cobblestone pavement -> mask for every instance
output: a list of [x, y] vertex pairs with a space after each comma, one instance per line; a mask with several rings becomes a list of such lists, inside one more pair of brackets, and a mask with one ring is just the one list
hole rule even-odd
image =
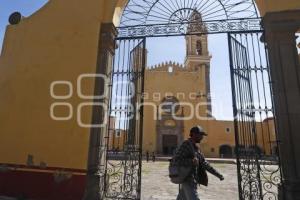
[[[168, 162], [159, 162], [151, 163], [143, 162], [142, 177], [142, 200], [175, 200], [178, 192], [178, 185], [174, 184], [169, 181], [168, 172]], [[230, 164], [212, 164], [218, 171], [224, 175], [225, 181], [218, 181], [220, 180], [209, 173], [209, 183], [208, 187], [202, 186], [198, 189], [199, 195], [201, 200], [238, 200], [238, 195], [237, 174], [236, 165]]]

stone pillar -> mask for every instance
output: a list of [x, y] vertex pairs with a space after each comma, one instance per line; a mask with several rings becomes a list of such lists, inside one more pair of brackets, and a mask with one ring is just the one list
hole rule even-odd
[[[96, 127], [91, 128], [90, 135], [89, 150], [87, 170], [87, 179], [85, 195], [83, 199], [86, 200], [94, 200], [103, 199], [104, 184], [105, 156], [105, 138], [107, 127], [100, 128], [96, 126], [103, 123], [104, 117], [108, 111], [99, 106], [94, 106], [92, 112], [92, 124]], [[97, 76], [98, 74], [105, 75], [109, 79], [109, 73], [111, 70], [112, 65], [112, 61], [115, 50], [115, 38], [117, 34], [116, 29], [112, 23], [101, 24], [101, 30], [99, 39], [96, 72]], [[103, 94], [108, 91], [108, 87], [105, 83], [102, 78], [97, 78], [96, 76], [95, 80], [94, 95], [99, 96]], [[105, 103], [107, 104], [109, 100], [107, 95], [107, 97], [103, 99], [94, 99], [94, 103]]]
[[295, 32], [300, 29], [300, 10], [294, 10], [292, 11], [286, 11], [270, 13], [267, 13], [263, 19], [263, 25], [265, 29], [265, 41], [266, 39], [269, 54], [272, 83], [276, 116], [276, 121], [280, 151], [283, 175], [283, 182], [281, 190], [283, 200], [300, 200], [300, 118], [300, 67], [296, 44]]

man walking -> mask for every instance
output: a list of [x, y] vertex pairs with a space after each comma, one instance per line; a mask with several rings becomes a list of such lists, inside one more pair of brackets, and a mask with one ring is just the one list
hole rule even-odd
[[200, 143], [204, 136], [208, 136], [207, 135], [201, 126], [196, 126], [190, 129], [190, 138], [182, 143], [178, 150], [177, 150], [174, 158], [177, 164], [181, 166], [192, 166], [192, 170], [190, 174], [180, 186], [179, 193], [176, 200], [200, 200], [197, 191], [197, 184], [201, 184], [207, 186], [208, 184], [208, 177], [206, 171], [207, 171], [219, 178], [221, 181], [225, 178], [206, 161], [204, 156], [201, 152], [196, 145], [196, 143]]

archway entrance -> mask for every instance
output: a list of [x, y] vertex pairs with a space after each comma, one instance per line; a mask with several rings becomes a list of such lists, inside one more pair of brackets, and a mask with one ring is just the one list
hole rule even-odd
[[[269, 160], [263, 159], [260, 152], [256, 151], [258, 144], [262, 141], [264, 148], [269, 148], [269, 143], [270, 133], [265, 131], [262, 123], [264, 119], [274, 115], [270, 85], [268, 58], [263, 38], [263, 29], [260, 24], [261, 20], [256, 10], [253, 0], [198, 0], [130, 0], [123, 13], [121, 24], [118, 28], [119, 34], [116, 40], [116, 54], [112, 63], [110, 91], [111, 95], [109, 110], [109, 119], [114, 118], [117, 127], [122, 133], [118, 149], [118, 160], [108, 154], [111, 150], [112, 131], [108, 129], [105, 144], [102, 150], [106, 152], [104, 172], [105, 176], [103, 195], [106, 199], [141, 199], [141, 177], [143, 146], [143, 112], [145, 107], [143, 98], [144, 86], [144, 79], [146, 64], [146, 39], [150, 37], [157, 37], [191, 35], [226, 34], [228, 43], [234, 119], [239, 190], [239, 198], [252, 200], [257, 199], [278, 199], [278, 186], [281, 181], [279, 155], [275, 155], [277, 162], [269, 169]], [[163, 142], [168, 152], [170, 146], [168, 142], [175, 141], [173, 137], [163, 138]], [[197, 43], [197, 50], [201, 55], [202, 45]], [[240, 152], [241, 147], [246, 150]], [[248, 149], [255, 150], [249, 153]]]
[[163, 135], [163, 154], [166, 155], [173, 155], [174, 152], [177, 147], [178, 144], [177, 143], [178, 137], [175, 135]]
[[221, 158], [232, 158], [233, 156], [233, 151], [231, 146], [229, 145], [221, 145], [219, 149], [219, 154]]

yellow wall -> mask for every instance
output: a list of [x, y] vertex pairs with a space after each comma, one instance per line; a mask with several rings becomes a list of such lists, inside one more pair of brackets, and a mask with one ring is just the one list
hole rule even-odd
[[[164, 65], [159, 68], [151, 70], [146, 70], [145, 79], [145, 92], [147, 95], [144, 99], [146, 104], [144, 111], [144, 135], [143, 137], [144, 151], [156, 151], [156, 122], [154, 119], [156, 109], [161, 103], [164, 97], [169, 96], [174, 96], [178, 99], [181, 104], [187, 102], [192, 104], [195, 109], [198, 102], [206, 102], [206, 98], [200, 98], [190, 99], [190, 94], [195, 93], [199, 91], [205, 91], [205, 74], [204, 67], [200, 67], [202, 68], [196, 72], [190, 71], [183, 71], [178, 68], [174, 68], [174, 72], [170, 74], [167, 70], [168, 68], [168, 64]], [[193, 125], [199, 124], [199, 120], [192, 114], [192, 119], [184, 121], [184, 135], [187, 139], [189, 135], [189, 130]], [[183, 104], [185, 116], [191, 116], [191, 108]], [[200, 108], [200, 116], [205, 117], [204, 112], [205, 114], [206, 107], [202, 106]], [[201, 126], [205, 127], [207, 122], [202, 122]], [[155, 107], [148, 103], [154, 103]]]
[[[233, 121], [210, 120], [207, 129], [208, 137], [203, 141], [204, 143], [200, 145], [202, 150], [206, 156], [211, 157], [219, 157], [219, 148], [223, 145], [227, 145], [231, 146], [234, 151], [235, 145], [235, 134], [234, 125]], [[262, 122], [257, 122], [256, 125], [257, 144], [266, 155], [270, 155], [272, 153], [271, 150], [275, 145], [276, 139], [274, 123], [273, 117], [269, 119]], [[241, 145], [245, 142], [241, 137], [240, 139]], [[225, 128], [229, 128], [230, 130], [228, 133]], [[215, 150], [212, 153], [212, 147]], [[249, 136], [249, 131], [248, 134]]]
[[[79, 75], [85, 73], [94, 73], [96, 68], [96, 59], [98, 48], [98, 40], [101, 22], [111, 21], [116, 1], [92, 0], [88, 1], [74, 0], [52, 0], [41, 9], [31, 16], [22, 20], [20, 24], [7, 27], [0, 63], [0, 105], [1, 109], [0, 116], [0, 163], [10, 163], [25, 164], [29, 154], [33, 155], [35, 164], [45, 162], [48, 166], [78, 168], [86, 168], [89, 132], [89, 128], [79, 128], [76, 119], [76, 110], [79, 103], [86, 101], [79, 98], [76, 92], [76, 82]], [[69, 100], [54, 100], [50, 94], [50, 83], [59, 80], [69, 81], [73, 84], [74, 94]], [[50, 105], [55, 102], [66, 102], [71, 103], [74, 109], [74, 117], [68, 121], [55, 121], [50, 118]], [[85, 94], [93, 94], [94, 87], [92, 78], [84, 83], [83, 90]], [[85, 123], [91, 122], [91, 109], [84, 109], [82, 118]], [[68, 90], [63, 87], [56, 87], [56, 94], [66, 94]], [[64, 115], [64, 109], [57, 109], [55, 113]]]
[[[234, 125], [232, 121], [223, 121], [211, 120], [206, 130], [208, 135], [203, 141], [201, 145], [201, 149], [207, 157], [219, 157], [219, 149], [221, 145], [228, 145], [234, 148], [235, 144]], [[226, 128], [228, 128], [231, 130], [228, 132], [226, 132]], [[214, 151], [211, 150], [214, 149]]]
[[262, 130], [264, 134], [261, 138], [260, 136], [260, 145], [263, 146], [266, 154], [269, 155], [273, 153], [275, 153], [274, 150], [274, 149], [277, 145], [277, 139], [275, 129], [274, 119], [272, 118], [268, 118], [263, 121], [263, 128]]

